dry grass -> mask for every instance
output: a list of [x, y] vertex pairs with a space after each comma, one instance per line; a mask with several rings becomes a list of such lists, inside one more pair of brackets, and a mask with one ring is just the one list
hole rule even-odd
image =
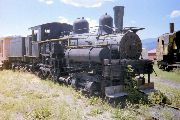
[[[111, 108], [109, 105], [105, 105], [100, 99], [89, 99], [84, 96], [79, 92], [77, 92], [70, 87], [64, 85], [54, 84], [53, 82], [45, 80], [41, 80], [33, 74], [20, 72], [14, 72], [6, 70], [7, 71], [0, 71], [0, 119], [39, 119], [70, 120], [93, 119], [112, 119]], [[99, 103], [95, 105], [98, 101]]]
[[129, 104], [124, 110], [118, 107], [113, 107], [106, 103], [100, 98], [94, 97], [90, 98], [86, 98], [81, 92], [77, 92], [70, 87], [64, 85], [54, 84], [53, 82], [46, 80], [41, 80], [33, 74], [20, 72], [13, 72], [9, 70], [0, 71], [0, 119], [5, 120], [9, 120], [24, 119], [29, 120], [34, 119], [39, 120], [37, 119], [56, 120], [79, 120], [83, 119], [87, 120], [93, 120], [97, 119], [106, 120], [116, 119], [120, 120], [139, 119], [149, 119], [151, 114], [148, 114], [149, 107], [144, 105], [138, 105], [138, 108], [134, 105]]
[[66, 87], [57, 85], [58, 84], [52, 84], [52, 82], [46, 81], [41, 81], [40, 79], [33, 75], [28, 73], [23, 73], [8, 71], [1, 71], [0, 74], [0, 119], [54, 119], [82, 119], [80, 108], [79, 106], [74, 106], [74, 108], [71, 108], [71, 103], [72, 105], [74, 101], [71, 98], [71, 94], [70, 95], [68, 100], [72, 102], [66, 102], [67, 99], [63, 99], [63, 97], [69, 97], [63, 94], [66, 92], [71, 93], [72, 89], [70, 89]]

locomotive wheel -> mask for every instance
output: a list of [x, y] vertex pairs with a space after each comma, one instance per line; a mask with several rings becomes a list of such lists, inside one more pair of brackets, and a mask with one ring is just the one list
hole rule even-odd
[[53, 78], [55, 78], [54, 81], [58, 83], [59, 83], [59, 77], [57, 75]]
[[60, 76], [54, 75], [52, 75], [52, 81], [55, 83], [59, 83], [59, 79], [58, 81], [59, 77]]
[[53, 81], [53, 75], [50, 73], [47, 78], [52, 81]]
[[16, 65], [12, 64], [12, 69], [15, 73], [15, 66]]
[[168, 72], [173, 69], [171, 68], [173, 67], [168, 66], [166, 68], [165, 66], [165, 71], [169, 71]]
[[94, 82], [89, 82], [87, 86], [88, 91], [89, 95], [90, 96], [94, 96], [99, 95], [99, 88], [101, 87], [98, 87], [98, 83]]
[[162, 66], [159, 64], [157, 65], [159, 69], [162, 69]]
[[42, 74], [40, 70], [37, 74], [37, 76], [41, 78]]
[[77, 78], [76, 80], [75, 78], [71, 80], [71, 86], [75, 89], [77, 89], [78, 88], [77, 83], [78, 85]]
[[38, 73], [38, 77], [42, 79], [44, 79], [44, 77], [42, 72], [41, 69]]

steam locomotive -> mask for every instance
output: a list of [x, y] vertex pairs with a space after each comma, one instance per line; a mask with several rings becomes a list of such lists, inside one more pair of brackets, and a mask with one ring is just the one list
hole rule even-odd
[[156, 53], [157, 57], [157, 63], [159, 68], [164, 70], [169, 71], [173, 69], [174, 68], [180, 68], [180, 31], [178, 31], [174, 32], [174, 23], [170, 23], [170, 33], [168, 33], [164, 34], [159, 37], [158, 36], [157, 45], [157, 49]]
[[123, 28], [124, 6], [114, 6], [114, 17], [115, 27], [113, 27], [113, 19], [110, 15], [106, 14], [100, 17], [99, 22], [98, 31], [94, 33], [89, 32], [89, 22], [83, 18], [79, 18], [73, 22], [73, 26], [65, 23], [49, 23], [29, 28], [32, 32], [32, 34], [26, 37], [18, 37], [20, 36], [5, 38], [9, 40], [1, 40], [1, 54], [2, 67], [7, 68], [12, 67], [12, 69], [22, 69], [36, 73], [40, 78], [45, 79], [47, 78], [57, 82], [70, 84], [74, 88], [83, 90], [91, 95], [103, 95], [110, 98], [114, 98], [127, 95], [125, 80], [129, 78], [127, 68], [130, 64], [138, 84], [138, 89], [144, 92], [148, 92], [154, 89], [154, 84], [150, 80], [150, 74], [152, 73], [153, 69], [152, 61], [142, 59], [141, 55], [142, 49], [142, 44], [140, 39], [136, 32], [145, 28], [127, 27]]

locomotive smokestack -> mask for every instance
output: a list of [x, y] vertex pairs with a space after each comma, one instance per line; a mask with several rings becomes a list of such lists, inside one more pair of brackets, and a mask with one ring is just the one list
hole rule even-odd
[[173, 33], [174, 31], [174, 23], [170, 23], [170, 33]]
[[122, 31], [123, 27], [123, 22], [124, 10], [124, 6], [116, 6], [113, 8], [114, 12], [114, 19], [115, 27], [118, 29], [115, 31], [119, 32]]

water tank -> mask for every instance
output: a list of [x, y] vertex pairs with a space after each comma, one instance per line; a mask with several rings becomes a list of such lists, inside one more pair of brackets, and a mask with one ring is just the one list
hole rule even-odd
[[101, 16], [99, 20], [99, 24], [100, 28], [99, 27], [99, 32], [103, 34], [104, 33], [111, 34], [113, 31], [112, 26], [113, 28], [113, 18], [109, 15], [107, 15], [107, 12], [105, 15]]
[[73, 26], [73, 30], [74, 34], [79, 34], [88, 33], [89, 31], [89, 25], [88, 21], [84, 19], [84, 17], [80, 18], [78, 18], [74, 21]]

